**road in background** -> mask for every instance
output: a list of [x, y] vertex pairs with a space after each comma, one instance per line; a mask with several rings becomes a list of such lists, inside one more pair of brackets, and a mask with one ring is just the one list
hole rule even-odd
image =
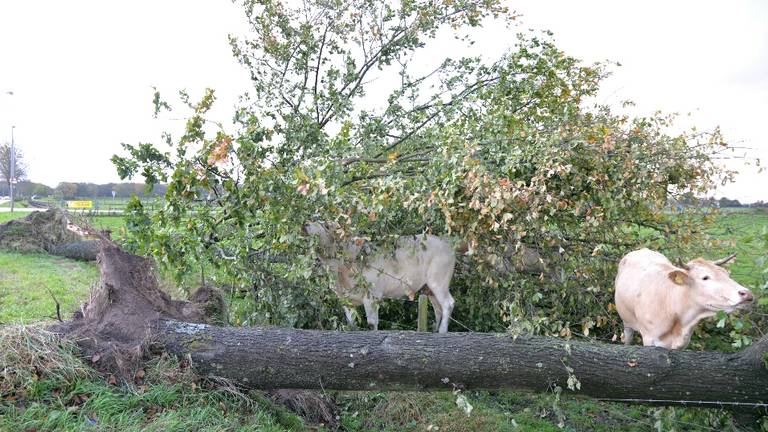
[[[101, 210], [97, 210], [89, 209], [85, 210], [73, 209], [67, 209], [68, 212], [73, 213], [79, 213], [102, 214], [121, 214], [124, 212], [121, 210], [109, 209]], [[22, 208], [16, 207], [13, 212], [23, 212], [44, 211], [49, 209], [47, 208], [42, 208], [30, 207]], [[10, 212], [10, 207], [0, 207], [0, 212]], [[4, 202], [0, 202], [1, 205]]]

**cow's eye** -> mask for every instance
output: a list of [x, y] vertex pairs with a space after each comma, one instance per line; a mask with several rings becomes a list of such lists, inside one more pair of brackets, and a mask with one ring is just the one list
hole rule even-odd
[[705, 276], [701, 279], [705, 280], [709, 280], [710, 278], [710, 276]]

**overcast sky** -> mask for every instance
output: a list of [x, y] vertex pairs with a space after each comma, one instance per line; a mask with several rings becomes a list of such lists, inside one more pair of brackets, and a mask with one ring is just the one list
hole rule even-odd
[[[25, 153], [31, 180], [54, 186], [61, 181], [106, 182], [119, 181], [109, 158], [120, 150], [120, 142], [158, 141], [160, 131], [174, 126], [151, 119], [152, 85], [169, 95], [184, 87], [197, 96], [206, 86], [217, 89], [220, 119], [228, 119], [237, 96], [248, 88], [247, 72], [233, 60], [227, 38], [228, 33], [242, 34], [248, 30], [240, 8], [226, 0], [135, 0], [131, 2], [26, 0], [1, 0], [0, 5], [0, 141], [10, 141], [11, 125], [15, 125], [15, 140]], [[729, 140], [749, 149], [749, 158], [768, 158], [768, 0], [705, 1], [693, 0], [627, 2], [610, 0], [558, 1], [524, 0], [508, 2], [510, 7], [522, 14], [523, 28], [548, 29], [554, 31], [556, 43], [566, 52], [589, 63], [609, 59], [623, 64], [604, 85], [600, 100], [615, 105], [629, 98], [637, 103], [632, 114], [647, 114], [656, 110], [693, 114], [683, 122], [707, 130], [719, 125]], [[745, 201], [768, 200], [768, 175], [734, 160], [730, 165], [742, 172], [735, 183], [718, 193]], [[512, 32], [492, 27], [478, 33], [479, 46], [488, 57], [502, 53], [515, 41]], [[451, 47], [436, 48], [440, 53]]]

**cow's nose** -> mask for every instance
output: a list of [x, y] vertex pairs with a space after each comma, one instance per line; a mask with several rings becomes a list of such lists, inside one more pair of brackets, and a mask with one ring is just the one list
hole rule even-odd
[[754, 297], [752, 293], [748, 290], [740, 290], [738, 293], [741, 298], [743, 302], [750, 302], [754, 300]]

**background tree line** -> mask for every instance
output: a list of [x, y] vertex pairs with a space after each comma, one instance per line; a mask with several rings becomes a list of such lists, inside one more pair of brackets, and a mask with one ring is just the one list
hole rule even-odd
[[[120, 198], [129, 198], [135, 195], [141, 197], [149, 197], [164, 196], [167, 186], [160, 184], [154, 185], [151, 191], [147, 192], [145, 183], [109, 183], [103, 184], [72, 182], [62, 182], [53, 188], [47, 185], [27, 180], [21, 180], [16, 183], [14, 190], [15, 197], [21, 199], [35, 197], [54, 197], [63, 199], [86, 198], [112, 198], [112, 191], [116, 192], [115, 197]], [[7, 182], [3, 181], [0, 185], [0, 196], [5, 196], [9, 194], [9, 188]]]
[[[80, 197], [94, 198], [111, 197], [113, 190], [117, 198], [129, 198], [134, 195], [141, 197], [148, 196], [163, 196], [166, 191], [166, 186], [162, 184], [156, 184], [148, 191], [144, 183], [114, 183], [98, 184], [87, 182], [60, 182], [56, 187], [34, 182], [28, 179], [28, 168], [23, 151], [17, 145], [14, 149], [14, 171], [13, 178], [15, 182], [14, 193], [16, 198], [31, 198], [32, 196], [47, 197], [55, 196], [64, 199], [70, 199]], [[0, 147], [0, 196], [6, 196], [10, 194], [11, 172], [11, 148], [10, 143], [2, 143]]]

